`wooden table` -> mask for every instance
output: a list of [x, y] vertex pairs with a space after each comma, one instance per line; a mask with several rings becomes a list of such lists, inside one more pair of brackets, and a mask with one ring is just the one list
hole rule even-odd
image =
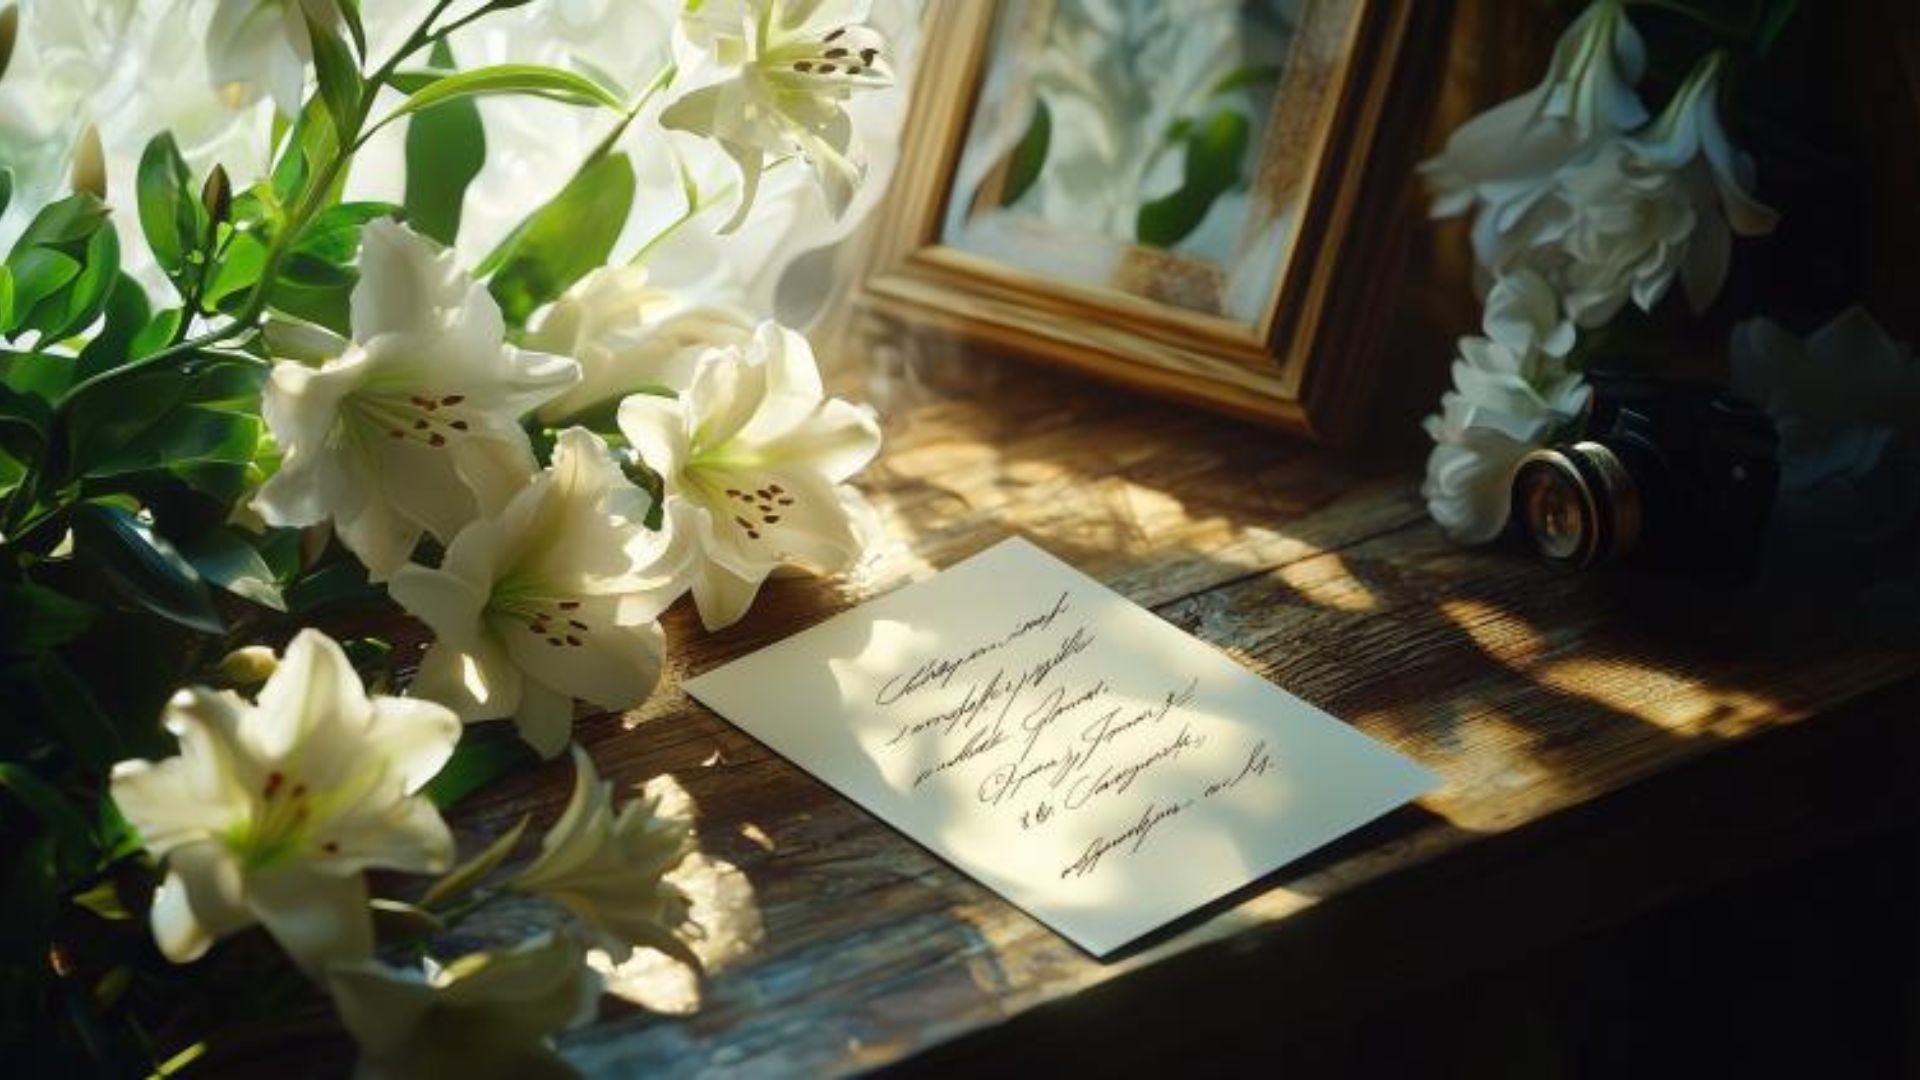
[[[653, 701], [627, 715], [583, 721], [578, 733], [605, 775], [624, 788], [670, 774], [695, 804], [702, 861], [691, 881], [711, 930], [699, 947], [711, 971], [698, 983], [647, 957], [616, 971], [600, 1022], [563, 1040], [568, 1057], [590, 1073], [838, 1072], [892, 1064], [965, 1067], [1016, 1051], [1023, 1065], [1134, 1066], [1219, 1038], [1240, 1047], [1579, 934], [1740, 872], [1913, 815], [1920, 773], [1920, 730], [1914, 723], [1920, 649], [1866, 640], [1840, 604], [1788, 609], [1779, 595], [1712, 595], [1624, 574], [1561, 575], [1512, 556], [1454, 547], [1424, 518], [1417, 434], [1372, 458], [1332, 454], [1250, 427], [975, 356], [935, 391], [897, 368], [858, 387], [888, 415], [885, 453], [859, 481], [885, 514], [891, 541], [845, 580], [777, 580], [735, 629], [707, 636], [684, 607], [667, 619], [672, 667]], [[1431, 796], [1261, 881], [1106, 964], [1096, 961], [685, 697], [681, 681], [1017, 533], [1022, 533], [1268, 678], [1437, 770], [1445, 785]], [[454, 820], [467, 841], [532, 809], [540, 826], [560, 811], [572, 777], [560, 762], [500, 784], [464, 805]]]

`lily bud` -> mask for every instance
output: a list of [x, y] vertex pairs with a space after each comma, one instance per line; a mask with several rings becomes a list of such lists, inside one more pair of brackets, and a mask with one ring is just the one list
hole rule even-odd
[[239, 648], [229, 653], [216, 667], [216, 674], [226, 683], [237, 688], [249, 688], [262, 684], [276, 672], [278, 665], [278, 658], [272, 649], [262, 646], [254, 645]]
[[87, 192], [103, 200], [106, 198], [107, 178], [103, 147], [97, 128], [90, 123], [82, 133], [76, 146], [70, 174], [71, 186], [75, 192]]
[[0, 10], [0, 78], [4, 78], [18, 34], [19, 14], [16, 6], [10, 5]]
[[229, 177], [222, 165], [216, 163], [204, 183], [201, 194], [201, 201], [212, 223], [216, 225], [228, 219], [231, 206], [231, 187]]
[[0, 78], [3, 78], [8, 67], [13, 49], [17, 38], [19, 22], [19, 12], [17, 6], [9, 5], [0, 10]]

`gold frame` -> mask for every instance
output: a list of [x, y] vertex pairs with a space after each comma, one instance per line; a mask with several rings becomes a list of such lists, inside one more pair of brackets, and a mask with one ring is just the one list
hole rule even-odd
[[[1307, 146], [1298, 226], [1281, 261], [1277, 291], [1255, 324], [1042, 277], [941, 243], [940, 232], [1001, 0], [934, 0], [894, 185], [880, 223], [856, 307], [917, 331], [931, 330], [1333, 442], [1352, 439], [1389, 319], [1376, 309], [1396, 275], [1412, 202], [1411, 169], [1425, 116], [1415, 93], [1445, 51], [1446, 37], [1435, 28], [1447, 5], [1427, 0], [1312, 0], [1323, 7], [1349, 1], [1348, 44], [1337, 70], [1311, 73], [1324, 103], [1309, 131], [1288, 130], [1279, 113], [1289, 96], [1279, 95], [1267, 145]], [[1135, 248], [1140, 260], [1166, 255]]]

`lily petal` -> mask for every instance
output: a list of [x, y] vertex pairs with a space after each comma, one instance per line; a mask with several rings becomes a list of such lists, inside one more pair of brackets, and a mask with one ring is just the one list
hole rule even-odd
[[340, 646], [327, 636], [309, 628], [298, 633], [288, 645], [275, 672], [260, 691], [252, 722], [242, 731], [256, 753], [269, 760], [286, 757], [309, 736], [324, 736], [342, 728], [356, 732], [364, 731], [372, 717], [372, 709], [359, 678]]
[[373, 717], [367, 734], [382, 747], [407, 793], [415, 793], [435, 776], [450, 757], [461, 734], [461, 725], [456, 715], [444, 707], [430, 702], [379, 695], [372, 700]]
[[483, 634], [468, 652], [437, 642], [427, 650], [409, 690], [414, 695], [447, 706], [466, 722], [506, 718], [515, 714], [521, 704], [523, 679], [503, 648], [489, 636]]
[[372, 954], [373, 930], [365, 881], [357, 874], [338, 876], [295, 866], [250, 877], [247, 906], [300, 968], [310, 973], [319, 973], [332, 963], [362, 959]]
[[238, 867], [220, 854], [212, 843], [183, 846], [169, 854], [169, 874], [154, 897], [151, 915], [152, 928], [161, 951], [174, 963], [191, 962], [205, 953], [215, 939], [253, 924], [257, 919], [244, 903], [245, 889]]
[[519, 734], [543, 759], [551, 759], [563, 751], [572, 737], [573, 717], [572, 699], [530, 678], [523, 683], [520, 701], [512, 716]]
[[586, 616], [579, 621], [591, 626], [557, 639], [533, 633], [524, 626], [502, 634], [508, 653], [523, 672], [535, 673], [534, 680], [547, 688], [610, 710], [626, 709], [644, 701], [657, 684], [662, 668], [664, 637], [657, 624], [625, 627], [612, 624], [615, 601], [589, 601], [571, 614]]

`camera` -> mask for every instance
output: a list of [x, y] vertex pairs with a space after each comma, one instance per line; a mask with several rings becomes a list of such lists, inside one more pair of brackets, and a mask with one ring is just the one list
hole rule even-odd
[[1595, 391], [1580, 434], [1566, 442], [1537, 449], [1523, 457], [1514, 475], [1510, 521], [1525, 543], [1547, 563], [1582, 570], [1610, 562], [1627, 562], [1728, 584], [1746, 579], [1755, 569], [1778, 481], [1777, 434], [1770, 418], [1752, 405], [1718, 388], [1596, 372], [1588, 378]]

